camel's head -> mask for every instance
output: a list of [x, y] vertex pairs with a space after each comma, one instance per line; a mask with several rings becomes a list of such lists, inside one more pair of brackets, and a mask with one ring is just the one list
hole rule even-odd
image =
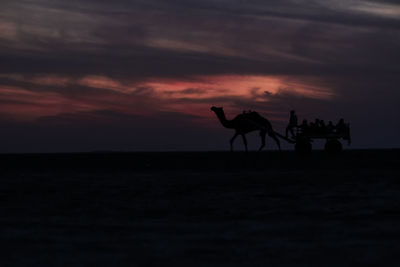
[[222, 107], [218, 107], [212, 106], [211, 109], [211, 111], [218, 112], [224, 111], [223, 110], [223, 108]]

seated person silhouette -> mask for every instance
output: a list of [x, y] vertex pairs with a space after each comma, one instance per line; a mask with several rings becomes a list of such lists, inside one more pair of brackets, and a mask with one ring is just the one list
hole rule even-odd
[[298, 127], [300, 128], [302, 133], [304, 134], [308, 134], [309, 130], [309, 126], [307, 121], [305, 118], [302, 122], [302, 124]]
[[330, 134], [334, 133], [335, 127], [332, 122], [333, 121], [329, 121], [327, 127], [327, 133]]
[[312, 135], [315, 134], [316, 130], [316, 126], [314, 122], [310, 122], [308, 130], [308, 133]]
[[319, 125], [319, 130], [321, 134], [326, 134], [327, 132], [327, 127], [324, 121], [325, 120], [320, 120]]
[[319, 134], [321, 129], [320, 126], [320, 120], [317, 118], [316, 117], [314, 124], [313, 134]]
[[286, 128], [286, 137], [287, 139], [288, 135], [289, 130], [293, 139], [295, 135], [293, 129], [297, 127], [298, 125], [298, 121], [296, 113], [295, 115], [295, 110], [291, 110], [290, 113], [289, 123], [287, 127]]
[[344, 120], [342, 117], [337, 124], [336, 126], [336, 130], [337, 134], [344, 135], [342, 134], [346, 134], [347, 130], [347, 127], [345, 123], [344, 124]]

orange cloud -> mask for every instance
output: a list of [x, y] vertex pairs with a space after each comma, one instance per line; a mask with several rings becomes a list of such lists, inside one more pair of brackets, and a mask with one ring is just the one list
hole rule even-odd
[[[210, 105], [223, 105], [228, 109], [233, 108], [231, 101], [233, 98], [245, 100], [248, 102], [268, 102], [270, 98], [283, 93], [295, 95], [306, 98], [321, 99], [330, 99], [335, 97], [333, 91], [327, 88], [301, 81], [301, 77], [297, 80], [290, 79], [287, 77], [277, 76], [237, 75], [219, 75], [217, 76], [202, 76], [192, 80], [160, 80], [147, 82], [146, 85], [154, 88], [160, 98], [170, 102], [166, 107], [173, 110], [193, 115], [204, 116], [208, 110]], [[192, 101], [187, 105], [183, 104], [185, 100], [198, 100]], [[178, 103], [173, 100], [180, 100]], [[219, 100], [219, 104], [214, 102]]]
[[[210, 117], [209, 106], [214, 105], [223, 105], [229, 112], [237, 112], [238, 108], [252, 109], [251, 103], [266, 103], [280, 94], [291, 94], [307, 98], [328, 99], [335, 97], [331, 90], [318, 86], [317, 82], [313, 83], [301, 81], [301, 77], [295, 80], [280, 76], [232, 75], [201, 76], [192, 78], [191, 80], [159, 79], [150, 80], [139, 83], [122, 82], [105, 76], [92, 75], [76, 80], [67, 77], [54, 75], [39, 75], [32, 77], [26, 77], [19, 75], [1, 76], [9, 79], [29, 83], [33, 85], [47, 87], [46, 91], [34, 91], [14, 86], [6, 86], [0, 87], [0, 96], [3, 102], [0, 108], [0, 114], [21, 119], [34, 119], [43, 116], [52, 116], [62, 113], [72, 113], [85, 111], [110, 110], [130, 114], [150, 115], [162, 111], [171, 111], [206, 118]], [[93, 91], [89, 94], [74, 94], [72, 98], [67, 94], [63, 94], [62, 90], [51, 91], [51, 87], [58, 88], [63, 87], [67, 90], [75, 85], [88, 87], [103, 90]], [[238, 106], [237, 102], [244, 103]]]
[[101, 76], [89, 75], [91, 76], [86, 76], [79, 80], [78, 83], [80, 85], [95, 88], [103, 89], [121, 92], [127, 92], [133, 89], [131, 87], [124, 85], [116, 80], [109, 78], [110, 77]]
[[272, 94], [280, 93], [282, 87], [291, 92], [299, 94], [305, 97], [327, 99], [331, 98], [335, 95], [329, 89], [317, 87], [317, 86], [299, 82], [294, 82], [289, 80], [285, 77], [276, 76], [236, 75], [219, 75], [217, 76], [207, 76], [199, 77], [194, 81], [166, 80], [149, 81], [145, 84], [152, 87], [162, 96], [168, 98], [179, 98], [188, 95], [188, 89], [192, 89], [190, 93], [197, 98], [207, 98], [229, 96], [235, 96], [247, 98], [251, 98], [255, 100], [265, 100], [265, 92]]

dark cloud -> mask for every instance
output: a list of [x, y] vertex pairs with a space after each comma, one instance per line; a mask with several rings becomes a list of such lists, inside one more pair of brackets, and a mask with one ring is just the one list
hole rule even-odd
[[[222, 1], [218, 2], [168, 1], [130, 2], [96, 3], [89, 1], [76, 1], [70, 5], [52, 1], [30, 2], [30, 8], [17, 4], [10, 4], [9, 9], [15, 14], [24, 15], [25, 20], [5, 16], [4, 20], [15, 23], [17, 31], [16, 40], [3, 41], [4, 48], [0, 50], [0, 55], [4, 64], [0, 71], [5, 72], [16, 72], [23, 71], [37, 73], [48, 72], [71, 73], [77, 75], [87, 73], [118, 75], [125, 77], [164, 76], [180, 76], [200, 74], [237, 73], [289, 74], [320, 73], [325, 74], [351, 72], [360, 67], [368, 71], [390, 70], [399, 71], [392, 54], [397, 53], [397, 48], [400, 41], [397, 32], [400, 28], [399, 19], [362, 15], [342, 9], [334, 10], [329, 6], [313, 4], [296, 4], [289, 1], [280, 2], [276, 1], [242, 3]], [[341, 24], [347, 18], [353, 18], [358, 23]], [[301, 21], [288, 18], [292, 14], [303, 17]], [[375, 20], [387, 23], [391, 27], [379, 26]], [[44, 13], [42, 20], [38, 20], [35, 12]], [[334, 23], [327, 24], [323, 21], [330, 17]], [[254, 17], [255, 13], [262, 13], [262, 17]], [[69, 16], [76, 17], [74, 20], [64, 18]], [[380, 60], [382, 64], [376, 65], [376, 60]], [[309, 19], [313, 16], [321, 19]], [[24, 29], [31, 22], [35, 23]]]

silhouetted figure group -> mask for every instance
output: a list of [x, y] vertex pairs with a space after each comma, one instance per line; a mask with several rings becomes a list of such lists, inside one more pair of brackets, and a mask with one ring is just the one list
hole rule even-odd
[[299, 126], [297, 123], [298, 120], [294, 110], [290, 111], [289, 125], [286, 128], [286, 137], [288, 137], [288, 133], [289, 131], [294, 139], [295, 135], [293, 129], [297, 129], [297, 134], [307, 135], [307, 136], [330, 135], [336, 135], [345, 136], [349, 135], [349, 124], [345, 123], [344, 119], [340, 119], [338, 123], [335, 126], [332, 121], [329, 121], [327, 125], [324, 120], [319, 119], [315, 119], [315, 121], [309, 123], [305, 118]]
[[[229, 121], [225, 115], [223, 108], [212, 106], [211, 109], [216, 115], [222, 125], [226, 128], [233, 129], [235, 132], [233, 136], [230, 140], [230, 147], [232, 152], [235, 139], [240, 135], [242, 137], [246, 152], [248, 150], [247, 143], [246, 134], [253, 131], [258, 131], [261, 138], [261, 145], [258, 151], [261, 151], [264, 147], [266, 143], [266, 135], [270, 136], [276, 143], [280, 151], [280, 142], [277, 137], [283, 138], [290, 143], [295, 143], [295, 147], [296, 151], [311, 151], [312, 147], [310, 142], [314, 139], [327, 139], [325, 147], [327, 151], [340, 151], [342, 146], [338, 139], [342, 138], [350, 143], [351, 142], [349, 124], [342, 119], [335, 125], [330, 120], [327, 125], [324, 120], [317, 119], [309, 124], [307, 120], [303, 120], [301, 124], [298, 124], [298, 118], [294, 110], [290, 110], [290, 116], [288, 125], [286, 128], [286, 137], [274, 131], [269, 120], [263, 117], [257, 112], [249, 110], [245, 110]], [[289, 131], [292, 139], [288, 138]]]

